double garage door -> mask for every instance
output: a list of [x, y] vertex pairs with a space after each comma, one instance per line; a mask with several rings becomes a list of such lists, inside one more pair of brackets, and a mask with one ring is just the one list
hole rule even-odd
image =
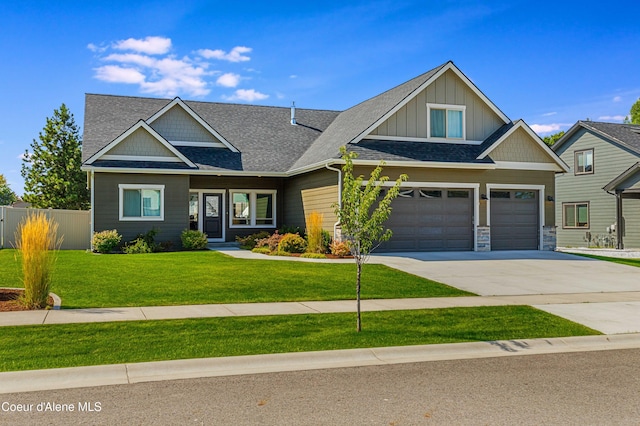
[[[468, 251], [474, 249], [474, 195], [472, 189], [456, 189], [402, 188], [399, 197], [392, 202], [392, 213], [385, 226], [393, 231], [392, 238], [380, 246], [380, 251]], [[538, 193], [534, 191], [519, 191], [501, 190], [491, 192], [491, 250], [536, 250], [538, 246]]]

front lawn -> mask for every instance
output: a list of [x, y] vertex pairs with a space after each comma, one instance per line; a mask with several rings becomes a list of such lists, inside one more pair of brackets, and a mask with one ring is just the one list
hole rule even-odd
[[195, 358], [375, 347], [573, 336], [601, 334], [591, 329], [527, 306], [503, 306], [497, 307], [454, 308], [404, 311], [363, 312], [363, 332], [355, 332], [355, 313], [238, 317], [174, 320], [2, 327], [2, 344], [0, 348], [0, 371], [9, 371]]
[[[98, 255], [81, 251], [60, 251], [54, 273], [52, 291], [62, 297], [62, 308], [117, 307], [228, 303], [355, 299], [355, 265], [266, 260], [252, 260], [236, 259], [213, 251], [161, 253], [130, 255]], [[362, 297], [366, 299], [459, 296], [472, 294], [454, 288], [380, 265], [368, 264], [363, 269]], [[19, 277], [19, 268], [15, 260], [15, 250], [0, 250], [0, 287], [22, 287]]]
[[640, 259], [634, 258], [624, 258], [608, 257], [588, 254], [580, 253], [569, 253], [572, 254], [576, 254], [581, 256], [599, 260], [607, 261], [620, 264], [631, 266], [640, 267]]

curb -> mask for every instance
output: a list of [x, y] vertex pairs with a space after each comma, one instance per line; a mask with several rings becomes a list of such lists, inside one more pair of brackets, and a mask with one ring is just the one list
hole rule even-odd
[[172, 380], [310, 370], [453, 360], [514, 356], [629, 349], [640, 349], [640, 334], [623, 334], [558, 338], [497, 341], [375, 348], [259, 355], [152, 362], [9, 372], [0, 373], [1, 394], [98, 386], [117, 385]]
[[[51, 296], [54, 301], [54, 305], [53, 305], [52, 309], [57, 310], [59, 310], [61, 306], [61, 299], [59, 296], [52, 292], [51, 293], [50, 291], [49, 296]], [[13, 290], [24, 290], [24, 288], [3, 287], [0, 287], [0, 289]]]

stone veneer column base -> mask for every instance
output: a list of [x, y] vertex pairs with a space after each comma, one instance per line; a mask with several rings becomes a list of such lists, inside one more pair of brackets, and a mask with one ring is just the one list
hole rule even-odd
[[555, 251], [557, 246], [556, 233], [556, 226], [543, 226], [543, 239], [542, 250], [547, 251]]
[[477, 251], [482, 252], [487, 251], [491, 251], [491, 242], [490, 227], [486, 226], [477, 226]]

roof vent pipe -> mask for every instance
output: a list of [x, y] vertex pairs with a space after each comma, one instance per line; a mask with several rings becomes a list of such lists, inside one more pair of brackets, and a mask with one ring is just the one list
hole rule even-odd
[[297, 124], [295, 116], [295, 102], [292, 102], [291, 111], [291, 119], [290, 121], [291, 125], [295, 125]]

